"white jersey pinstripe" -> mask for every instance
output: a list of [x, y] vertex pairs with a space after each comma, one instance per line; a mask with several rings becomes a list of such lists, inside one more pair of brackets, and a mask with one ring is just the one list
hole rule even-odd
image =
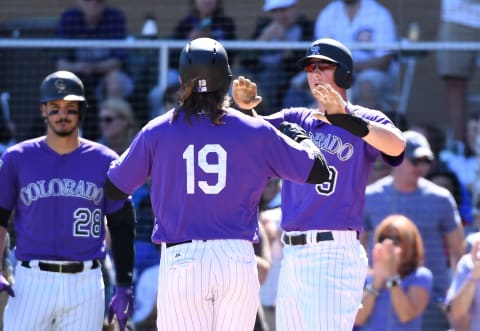
[[162, 249], [159, 280], [157, 330], [207, 330], [252, 331], [255, 321], [255, 316], [259, 302], [259, 284], [255, 257], [252, 243], [244, 240], [211, 240], [207, 241], [196, 241], [167, 248], [162, 243]]
[[[53, 330], [60, 331], [69, 331], [102, 330], [104, 315], [104, 285], [102, 277], [101, 268], [96, 268], [73, 274], [43, 271], [34, 266], [30, 268], [23, 267], [18, 263], [15, 273], [15, 300], [9, 300], [6, 310], [8, 313], [4, 314], [4, 331], [49, 331]], [[51, 321], [54, 316], [58, 316], [57, 323], [63, 323], [58, 325]]]
[[362, 290], [366, 275], [368, 263], [366, 253], [363, 247], [357, 239], [355, 231], [331, 231], [334, 239], [306, 245], [285, 245], [283, 252], [284, 256], [279, 278], [279, 285], [276, 304], [276, 321], [277, 331], [339, 331], [352, 330], [356, 314], [361, 304]]

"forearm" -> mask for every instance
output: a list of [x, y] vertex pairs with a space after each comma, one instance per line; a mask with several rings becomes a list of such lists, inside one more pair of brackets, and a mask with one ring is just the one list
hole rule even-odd
[[468, 315], [471, 306], [473, 301], [477, 285], [480, 280], [476, 280], [470, 275], [469, 277], [461, 287], [449, 304], [449, 317], [454, 321], [459, 321]]
[[369, 319], [375, 305], [376, 301], [377, 294], [375, 294], [365, 289], [363, 294], [362, 301], [362, 307], [358, 310], [355, 322], [356, 323], [354, 324], [359, 326], [365, 324], [368, 320]]
[[118, 211], [112, 214], [107, 215], [107, 223], [111, 238], [111, 247], [114, 264], [116, 272], [116, 278], [117, 286], [126, 286], [132, 284], [132, 280], [134, 261], [134, 250], [135, 228], [135, 214], [132, 202], [130, 201], [126, 201], [123, 207]]
[[450, 232], [444, 237], [446, 245], [448, 250], [449, 256], [449, 262], [452, 273], [455, 273], [458, 262], [465, 253], [465, 241], [464, 239], [465, 237], [463, 228], [460, 224], [455, 230]]
[[405, 139], [402, 134], [401, 131], [395, 128], [386, 126], [375, 122], [370, 121], [368, 125], [369, 127], [369, 132], [363, 139], [369, 144], [379, 150], [383, 153], [390, 156], [398, 156], [404, 151], [405, 147]]
[[418, 316], [421, 312], [414, 304], [403, 290], [401, 286], [395, 286], [390, 289], [391, 298], [391, 302], [395, 312], [399, 320], [403, 323], [405, 323], [413, 319]]

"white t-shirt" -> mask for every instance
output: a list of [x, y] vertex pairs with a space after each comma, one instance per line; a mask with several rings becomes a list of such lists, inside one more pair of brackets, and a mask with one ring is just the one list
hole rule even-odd
[[480, 0], [442, 0], [442, 5], [441, 18], [443, 21], [450, 22], [472, 27], [480, 28]]
[[[357, 14], [351, 22], [347, 15], [344, 2], [340, 0], [335, 0], [325, 7], [318, 15], [315, 25], [314, 35], [315, 39], [325, 38], [327, 37], [335, 39], [347, 45], [359, 42], [389, 43], [397, 41], [397, 35], [395, 23], [391, 14], [385, 7], [373, 0], [362, 0]], [[377, 49], [375, 50], [352, 50], [352, 54], [354, 62], [359, 62], [373, 58], [382, 56], [390, 52], [384, 49]], [[398, 69], [398, 63], [392, 60], [392, 65], [390, 69], [390, 74], [396, 74]]]

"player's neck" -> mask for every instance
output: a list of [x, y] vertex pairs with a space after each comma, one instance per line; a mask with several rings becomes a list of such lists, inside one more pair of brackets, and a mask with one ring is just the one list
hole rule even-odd
[[76, 149], [80, 144], [80, 139], [77, 132], [71, 134], [67, 136], [61, 136], [48, 132], [46, 138], [46, 142], [49, 147], [56, 152], [61, 155], [70, 153]]

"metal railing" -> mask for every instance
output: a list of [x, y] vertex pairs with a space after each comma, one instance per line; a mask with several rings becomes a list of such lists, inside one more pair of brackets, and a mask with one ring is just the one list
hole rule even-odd
[[[121, 40], [71, 40], [49, 39], [10, 39], [5, 38], [0, 40], [0, 49], [5, 48], [47, 48], [51, 49], [58, 48], [112, 48], [135, 49], [154, 49], [158, 50], [158, 83], [164, 87], [167, 81], [168, 55], [170, 49], [181, 49], [185, 44], [186, 40], [166, 40], [162, 39], [154, 40], [131, 39]], [[480, 51], [480, 42], [452, 42], [418, 41], [413, 42], [406, 39], [397, 42], [389, 43], [352, 43], [346, 45], [352, 50], [358, 49], [373, 50], [377, 49], [388, 50], [393, 50], [409, 56], [415, 56], [416, 53], [444, 50], [457, 50], [462, 51], [471, 50]], [[222, 43], [227, 50], [249, 50], [256, 49], [260, 50], [275, 49], [305, 50], [310, 46], [311, 42], [272, 42], [250, 41], [244, 40], [242, 41], [222, 41]]]

